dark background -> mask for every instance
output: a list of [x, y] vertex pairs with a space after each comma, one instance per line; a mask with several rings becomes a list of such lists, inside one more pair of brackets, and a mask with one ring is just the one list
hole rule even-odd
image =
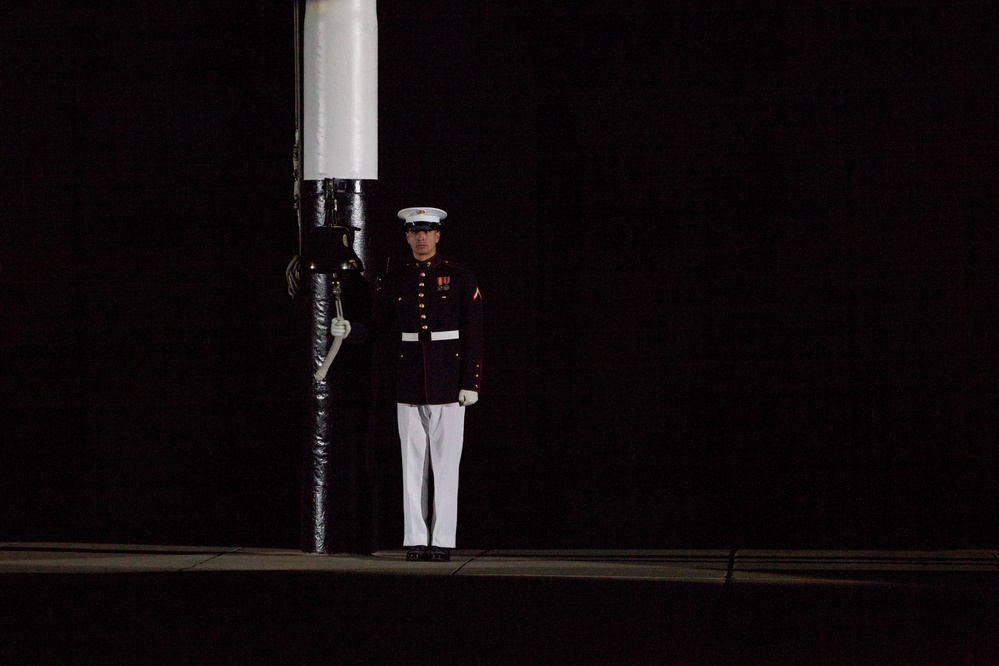
[[[475, 269], [486, 303], [487, 356], [482, 400], [468, 412], [459, 525], [460, 547], [951, 547], [996, 545], [999, 253], [997, 222], [997, 11], [990, 2], [965, 2], [930, 8], [900, 2], [702, 3], [491, 3], [380, 1], [380, 165], [370, 220], [394, 251], [405, 251], [394, 212], [409, 205], [434, 205], [449, 211], [441, 248]], [[0, 220], [0, 539], [297, 547], [303, 430], [302, 323], [283, 274], [299, 243], [291, 198], [294, 110], [293, 15], [291, 2], [174, 2], [18, 3], [0, 13]], [[401, 547], [399, 467], [392, 404], [378, 401], [380, 524], [382, 547]]]

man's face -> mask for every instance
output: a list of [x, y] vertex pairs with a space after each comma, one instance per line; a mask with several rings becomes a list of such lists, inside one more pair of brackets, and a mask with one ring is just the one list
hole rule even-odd
[[437, 230], [429, 230], [420, 229], [406, 231], [406, 239], [413, 252], [414, 258], [421, 261], [425, 261], [433, 257], [436, 252], [436, 246], [440, 237], [440, 232]]

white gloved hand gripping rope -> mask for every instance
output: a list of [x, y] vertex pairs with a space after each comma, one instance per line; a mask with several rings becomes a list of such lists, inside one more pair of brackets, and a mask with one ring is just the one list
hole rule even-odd
[[351, 326], [348, 320], [336, 318], [331, 322], [330, 331], [331, 335], [335, 337], [344, 338], [348, 337], [351, 330]]
[[333, 341], [320, 368], [316, 371], [314, 378], [318, 381], [324, 380], [343, 341], [349, 334], [351, 329], [349, 321], [344, 319], [342, 305], [340, 297], [340, 287], [337, 283], [334, 287], [335, 301], [337, 315], [335, 319], [331, 322], [330, 331], [333, 336]]

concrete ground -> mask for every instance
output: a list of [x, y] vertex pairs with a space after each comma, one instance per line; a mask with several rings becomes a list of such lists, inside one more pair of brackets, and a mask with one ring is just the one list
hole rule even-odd
[[122, 664], [376, 664], [387, 663], [514, 664], [999, 664], [999, 551], [792, 551], [750, 550], [505, 551], [457, 550], [450, 563], [406, 562], [402, 550], [364, 556], [307, 554], [279, 549], [170, 547], [133, 545], [0, 543], [0, 654], [4, 664], [77, 663]]

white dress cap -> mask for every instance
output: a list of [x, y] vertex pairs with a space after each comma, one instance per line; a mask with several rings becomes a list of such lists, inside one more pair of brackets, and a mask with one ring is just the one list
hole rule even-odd
[[403, 209], [398, 212], [397, 216], [405, 221], [405, 227], [415, 226], [419, 223], [423, 223], [418, 226], [439, 226], [441, 220], [447, 217], [447, 213], [443, 209], [428, 207], [412, 207]]

